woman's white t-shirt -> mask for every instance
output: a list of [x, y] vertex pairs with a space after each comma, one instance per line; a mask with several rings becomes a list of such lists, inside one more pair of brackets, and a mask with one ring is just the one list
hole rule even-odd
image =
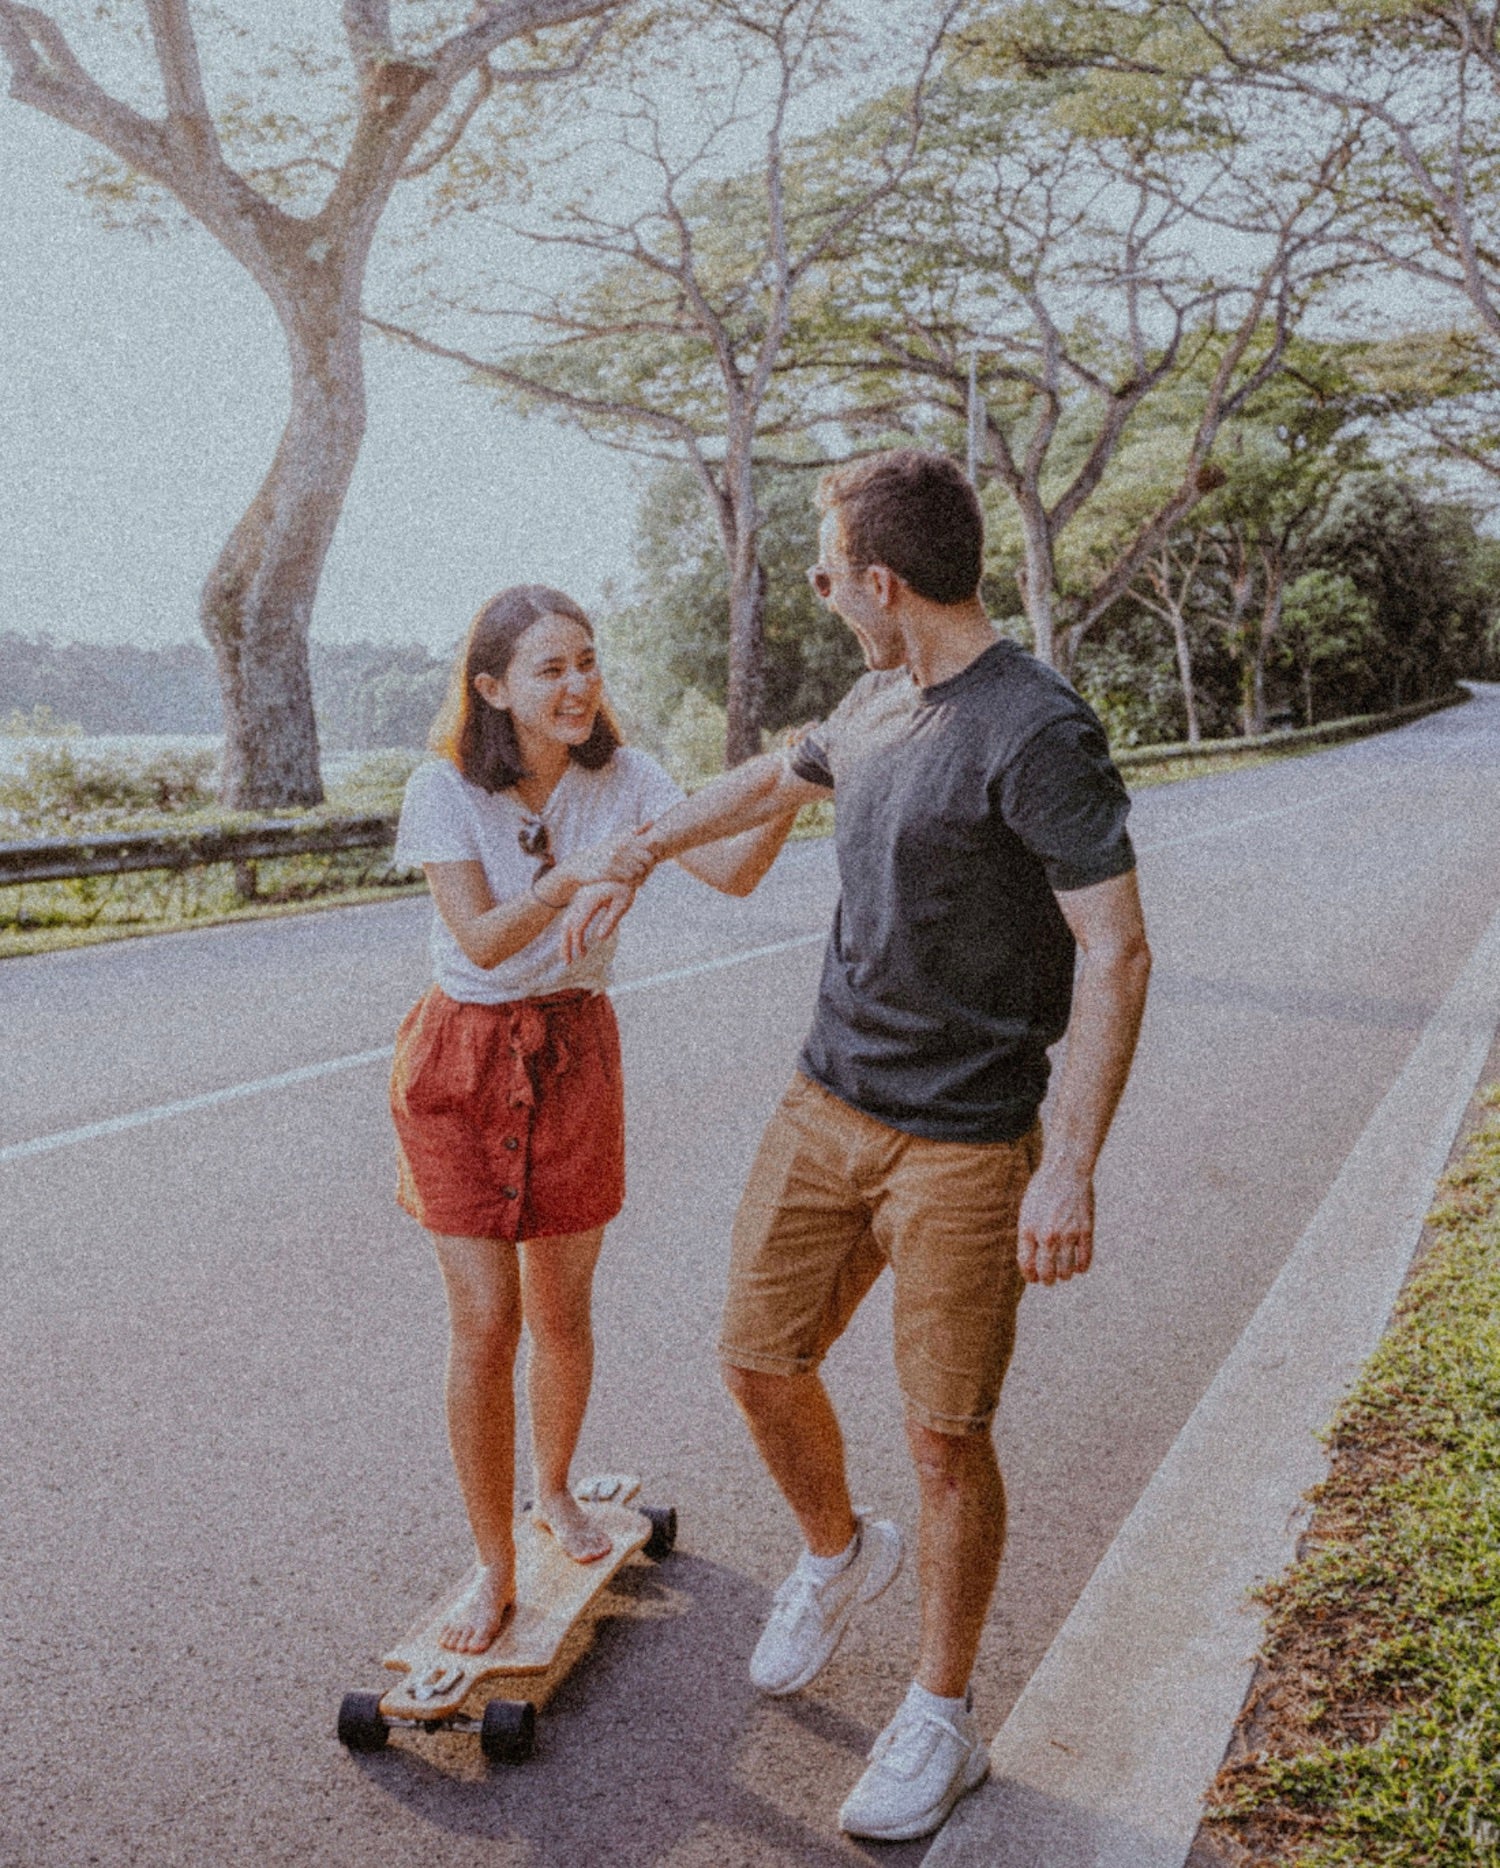
[[[553, 857], [560, 861], [607, 838], [649, 823], [684, 797], [683, 791], [653, 759], [635, 748], [623, 747], [601, 768], [591, 771], [570, 760], [541, 813], [528, 811], [512, 788], [493, 793], [469, 782], [446, 757], [427, 761], [412, 774], [405, 791], [395, 847], [395, 862], [412, 866], [455, 861], [479, 861], [496, 904], [525, 895], [539, 870], [539, 858], [523, 852], [519, 834], [545, 824]], [[496, 1003], [571, 989], [603, 990], [607, 987], [617, 938], [602, 941], [571, 967], [564, 962], [557, 922], [501, 964], [485, 969], [468, 959], [434, 907], [429, 947], [436, 984], [452, 999], [474, 1003]]]

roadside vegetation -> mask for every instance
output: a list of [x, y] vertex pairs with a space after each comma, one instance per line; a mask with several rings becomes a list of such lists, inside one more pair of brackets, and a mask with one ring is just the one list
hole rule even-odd
[[[329, 906], [415, 892], [422, 880], [394, 867], [389, 849], [374, 848], [124, 874], [0, 886], [0, 958], [198, 923], [279, 913], [298, 905]], [[91, 753], [72, 736], [61, 733], [27, 745], [16, 771], [0, 773], [0, 841], [31, 841], [160, 828], [234, 827], [261, 821], [265, 813], [235, 813], [217, 803], [215, 755], [205, 750], [158, 752], [149, 757]], [[315, 810], [282, 810], [279, 820], [313, 822], [336, 815], [397, 813], [405, 780], [420, 754], [387, 751], [367, 758], [330, 786], [327, 801]]]
[[[394, 866], [388, 849], [375, 848], [0, 886], [0, 958], [213, 922], [364, 902], [422, 891], [422, 878]], [[263, 822], [263, 813], [233, 813], [217, 803], [216, 760], [208, 749], [168, 750], [133, 756], [116, 748], [92, 751], [75, 726], [47, 715], [48, 733], [28, 736], [15, 770], [0, 770], [0, 843], [86, 838], [101, 834], [158, 829], [233, 828]], [[658, 755], [681, 784], [692, 791], [725, 767], [725, 712], [690, 689], [664, 728], [631, 735]], [[307, 823], [344, 815], [398, 815], [406, 779], [423, 754], [410, 749], [390, 749], [366, 756], [332, 781], [323, 807], [277, 812], [277, 821]], [[1322, 747], [1294, 733], [1237, 752], [1181, 757], [1182, 747], [1138, 749], [1126, 755], [1126, 785], [1135, 790], [1314, 753]], [[791, 834], [798, 840], [832, 835], [834, 818], [832, 801], [805, 806]]]
[[1484, 1092], [1486, 1114], [1441, 1186], [1422, 1254], [1388, 1333], [1332, 1429], [1332, 1465], [1299, 1559], [1265, 1594], [1269, 1617], [1262, 1665], [1227, 1762], [1209, 1796], [1206, 1827], [1193, 1861], [1215, 1860], [1239, 1868], [1451, 1868], [1500, 1862], [1500, 1141], [1500, 1082]]

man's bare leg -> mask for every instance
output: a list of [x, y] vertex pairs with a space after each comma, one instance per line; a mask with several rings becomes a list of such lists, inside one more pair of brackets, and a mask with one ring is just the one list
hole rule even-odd
[[1002, 1557], [1005, 1535], [1005, 1492], [990, 1433], [955, 1435], [938, 1433], [908, 1421], [907, 1434], [920, 1488], [919, 1571], [921, 1618], [917, 1682], [931, 1693], [948, 1699], [962, 1696], [969, 1682]]
[[832, 1557], [849, 1548], [858, 1528], [847, 1485], [843, 1439], [837, 1416], [817, 1373], [775, 1375], [724, 1364], [724, 1382], [743, 1413], [759, 1453], [799, 1523], [807, 1548], [816, 1557]]
[[567, 1555], [577, 1562], [592, 1562], [608, 1554], [613, 1544], [609, 1534], [592, 1521], [571, 1494], [570, 1469], [589, 1399], [594, 1356], [591, 1316], [592, 1281], [605, 1230], [601, 1227], [590, 1231], [529, 1242], [521, 1250], [522, 1309], [532, 1344], [527, 1369], [536, 1497], [531, 1516], [552, 1532]]
[[454, 1606], [438, 1637], [441, 1645], [459, 1652], [480, 1653], [492, 1642], [514, 1601], [514, 1365], [521, 1320], [520, 1288], [515, 1249], [506, 1241], [431, 1234], [448, 1296], [451, 1331], [446, 1381], [446, 1402], [450, 1448], [476, 1545], [478, 1565], [473, 1582]]

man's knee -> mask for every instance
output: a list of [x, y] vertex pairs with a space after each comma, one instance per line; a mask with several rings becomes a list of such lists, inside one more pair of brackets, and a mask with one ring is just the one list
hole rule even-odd
[[944, 1433], [910, 1420], [907, 1424], [908, 1443], [919, 1481], [924, 1490], [955, 1491], [989, 1487], [998, 1476], [998, 1463], [990, 1434], [986, 1431]]
[[797, 1390], [796, 1385], [809, 1379], [807, 1374], [772, 1372], [748, 1368], [726, 1360], [721, 1362], [722, 1377], [729, 1394], [741, 1409], [751, 1415], [773, 1415], [792, 1401]]

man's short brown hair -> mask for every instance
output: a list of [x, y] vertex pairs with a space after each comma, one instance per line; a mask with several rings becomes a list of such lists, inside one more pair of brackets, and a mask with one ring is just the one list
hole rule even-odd
[[944, 454], [914, 449], [895, 449], [832, 469], [820, 480], [817, 501], [820, 510], [838, 512], [845, 550], [854, 569], [880, 563], [896, 573], [918, 595], [936, 604], [953, 605], [972, 599], [979, 587], [983, 553], [983, 520], [975, 490], [957, 464]]

